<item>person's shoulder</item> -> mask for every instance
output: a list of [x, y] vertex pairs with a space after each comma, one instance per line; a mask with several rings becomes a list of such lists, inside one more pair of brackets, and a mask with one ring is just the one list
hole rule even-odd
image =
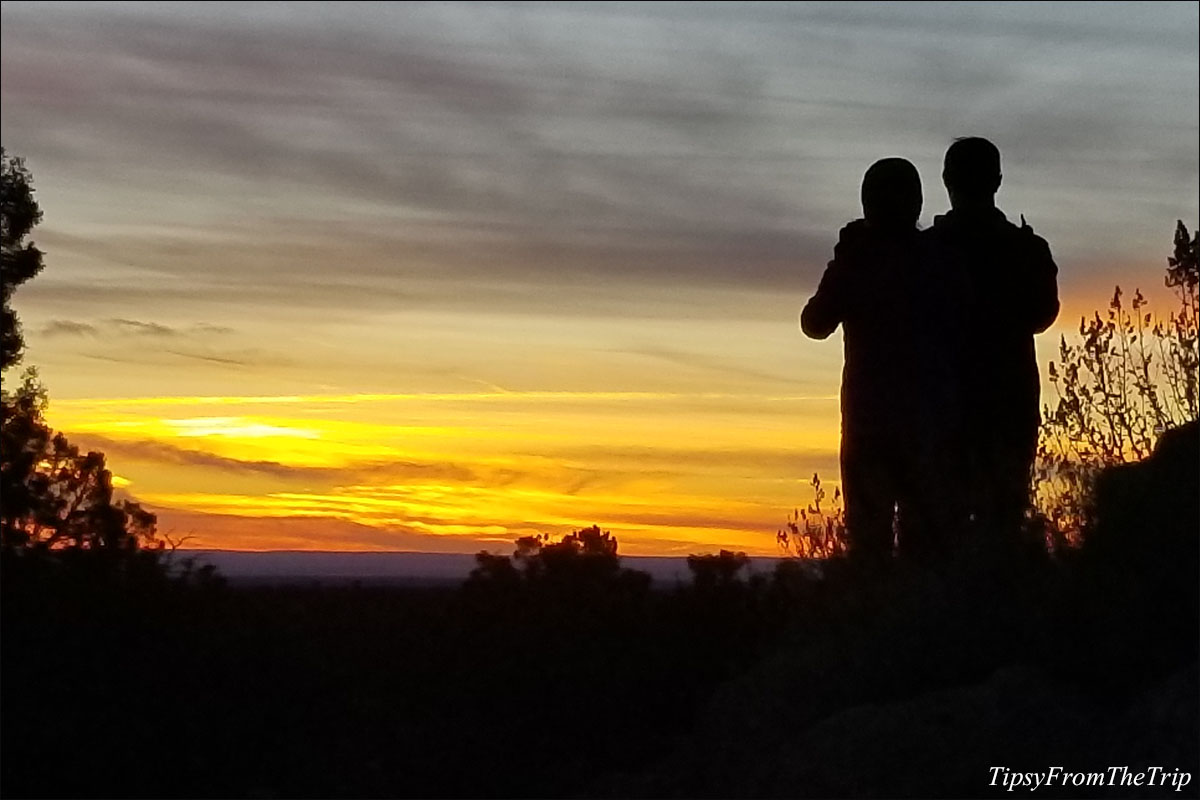
[[835, 262], [843, 263], [861, 260], [864, 251], [868, 249], [873, 234], [865, 219], [857, 219], [848, 223], [840, 229], [837, 243], [834, 250], [834, 258]]
[[839, 243], [846, 242], [859, 241], [869, 237], [871, 234], [871, 230], [865, 218], [860, 218], [851, 221], [842, 227], [839, 232]]

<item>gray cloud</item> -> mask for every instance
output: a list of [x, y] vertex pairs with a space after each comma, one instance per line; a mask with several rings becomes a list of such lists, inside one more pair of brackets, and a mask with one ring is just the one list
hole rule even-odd
[[[207, 323], [171, 326], [157, 322], [123, 318], [112, 318], [90, 323], [57, 319], [51, 320], [39, 329], [40, 335], [49, 339], [72, 338], [84, 340], [86, 347], [80, 353], [86, 358], [114, 363], [149, 365], [178, 363], [180, 359], [227, 367], [247, 368], [288, 366], [296, 363], [295, 359], [257, 348], [235, 348], [214, 346], [213, 341], [237, 332], [232, 327]], [[75, 287], [65, 297], [80, 297], [84, 308], [92, 307], [106, 296], [102, 291], [93, 292], [87, 288]], [[118, 345], [131, 339], [142, 339], [135, 352], [124, 353]], [[160, 341], [166, 346], [156, 350], [149, 342]], [[99, 353], [94, 349], [97, 344], [105, 345], [106, 350]]]
[[250, 348], [223, 350], [196, 347], [190, 350], [171, 349], [155, 350], [143, 350], [123, 355], [118, 348], [100, 352], [88, 350], [81, 353], [85, 358], [113, 363], [147, 366], [178, 366], [181, 360], [212, 365], [219, 367], [234, 367], [240, 369], [293, 366], [299, 363], [294, 359], [272, 352]]
[[175, 350], [167, 350], [166, 353], [188, 359], [192, 359], [217, 364], [239, 366], [248, 366], [251, 362], [243, 358], [238, 358], [200, 353], [194, 353]]
[[88, 323], [70, 320], [58, 319], [50, 320], [38, 330], [41, 335], [48, 338], [63, 337], [78, 337], [93, 338], [102, 336], [123, 335], [143, 336], [154, 338], [171, 338], [191, 335], [205, 337], [234, 333], [234, 328], [206, 323], [199, 323], [184, 327], [173, 327], [159, 323], [121, 318], [113, 318], [94, 323]]
[[171, 327], [158, 323], [127, 319], [116, 318], [107, 321], [119, 332], [142, 336], [159, 337], [173, 337], [179, 335], [179, 331]]
[[153, 297], [225, 298], [263, 305], [339, 308], [439, 302], [413, 285], [439, 281], [471, 295], [474, 282], [534, 284], [535, 303], [575, 286], [703, 286], [797, 292], [814, 285], [840, 223], [856, 213], [858, 177], [874, 158], [893, 153], [912, 157], [926, 174], [927, 218], [944, 204], [937, 182], [939, 155], [952, 136], [970, 132], [993, 136], [1006, 152], [1007, 197], [1054, 242], [1061, 261], [1130, 247], [1115, 231], [1196, 212], [1197, 139], [1195, 9], [1154, 5], [1144, 13], [1107, 5], [1081, 20], [1074, 8], [1050, 5], [845, 4], [672, 6], [386, 6], [193, 8], [185, 14], [136, 6], [40, 8], [4, 4], [5, 144], [87, 186], [159, 199], [137, 230], [70, 232], [100, 263], [133, 266], [159, 280], [114, 285]]
[[204, 336], [215, 335], [223, 335], [235, 333], [237, 331], [230, 326], [218, 325], [207, 323], [198, 323], [190, 327], [190, 332]]
[[94, 325], [67, 320], [56, 320], [50, 321], [40, 329], [41, 335], [49, 338], [62, 336], [75, 337], [96, 337], [99, 333], [99, 329]]

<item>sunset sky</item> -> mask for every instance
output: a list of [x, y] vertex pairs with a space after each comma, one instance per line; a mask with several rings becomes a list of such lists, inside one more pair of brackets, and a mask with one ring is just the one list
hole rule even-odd
[[1176, 219], [1197, 223], [1200, 163], [1197, 3], [408, 4], [4, 3], [2, 13], [2, 142], [9, 153], [26, 158], [45, 218], [32, 237], [46, 253], [46, 270], [16, 293], [28, 351], [51, 395], [50, 421], [81, 445], [104, 451], [121, 487], [160, 515], [159, 529], [195, 547], [503, 551], [515, 536], [599, 524], [618, 536], [622, 553], [775, 552], [774, 531], [807, 499], [813, 471], [836, 481], [841, 340], [807, 341], [796, 325], [844, 223], [858, 215], [861, 174], [877, 158], [900, 155], [916, 163], [925, 183], [925, 226], [948, 205], [940, 181], [941, 156], [955, 136], [986, 135], [1005, 157], [999, 205], [1049, 240], [1059, 267], [1064, 314], [1038, 344], [1044, 364], [1083, 314], [1105, 306], [1114, 284], [1142, 287], [1164, 313], [1170, 303], [1161, 281]]

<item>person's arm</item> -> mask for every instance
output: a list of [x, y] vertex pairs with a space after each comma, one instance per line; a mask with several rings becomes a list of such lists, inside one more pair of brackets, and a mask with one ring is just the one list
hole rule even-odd
[[850, 250], [861, 226], [860, 222], [853, 222], [842, 229], [834, 254], [834, 259], [830, 261], [823, 275], [816, 292], [806, 305], [801, 315], [801, 327], [806, 336], [815, 339], [824, 339], [830, 336], [845, 319], [850, 298], [851, 264]]
[[1024, 260], [1027, 269], [1026, 284], [1028, 291], [1025, 309], [1026, 317], [1031, 333], [1036, 334], [1046, 331], [1057, 317], [1060, 309], [1057, 284], [1057, 267], [1052, 257], [1048, 243], [1042, 238], [1033, 233], [1032, 229], [1026, 224], [1022, 227]]
[[824, 339], [830, 336], [843, 320], [845, 304], [844, 300], [846, 279], [845, 268], [836, 258], [828, 264], [816, 292], [803, 309], [801, 316], [801, 328], [805, 335], [814, 339]]

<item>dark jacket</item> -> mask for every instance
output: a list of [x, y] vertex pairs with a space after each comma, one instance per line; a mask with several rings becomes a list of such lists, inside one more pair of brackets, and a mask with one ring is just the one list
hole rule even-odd
[[914, 367], [917, 351], [913, 333], [918, 314], [915, 287], [919, 267], [917, 230], [885, 231], [871, 226], [864, 220], [857, 220], [842, 228], [837, 246], [814, 296], [808, 301], [801, 315], [801, 328], [808, 337], [824, 340], [841, 324], [844, 332], [844, 363], [841, 396], [843, 435], [907, 435], [908, 423], [913, 419], [918, 399], [919, 370]]
[[922, 249], [929, 268], [932, 303], [941, 310], [946, 355], [957, 378], [958, 394], [969, 431], [990, 430], [1002, 436], [1035, 437], [1039, 421], [1039, 374], [1032, 336], [1047, 329], [1058, 315], [1057, 270], [1047, 243], [1027, 225], [1015, 226], [997, 208], [970, 216], [954, 211], [935, 218], [933, 227], [921, 233]]

